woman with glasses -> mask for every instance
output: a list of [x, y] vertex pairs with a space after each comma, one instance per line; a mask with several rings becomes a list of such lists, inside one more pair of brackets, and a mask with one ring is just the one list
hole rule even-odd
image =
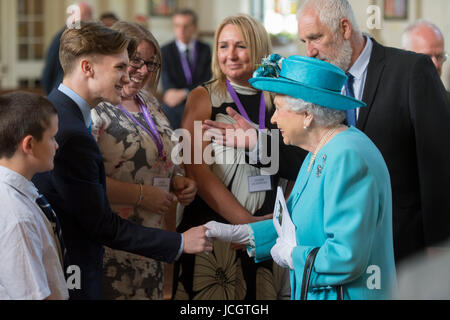
[[[174, 165], [170, 155], [174, 146], [171, 140], [172, 131], [168, 121], [163, 113], [157, 100], [153, 95], [159, 80], [161, 63], [161, 51], [158, 43], [149, 31], [135, 23], [118, 22], [112, 28], [138, 40], [138, 46], [135, 54], [131, 57], [128, 69], [130, 82], [122, 88], [122, 104], [115, 106], [105, 102], [100, 104], [92, 111], [93, 133], [103, 154], [107, 179], [107, 194], [112, 207], [122, 217], [147, 227], [165, 228], [165, 216], [177, 200], [184, 206], [192, 202], [197, 190], [195, 182], [183, 176], [181, 168]], [[164, 263], [129, 253], [105, 248], [103, 290], [103, 299], [143, 299], [158, 300], [163, 299], [164, 289]], [[150, 87], [153, 92], [144, 91]]]

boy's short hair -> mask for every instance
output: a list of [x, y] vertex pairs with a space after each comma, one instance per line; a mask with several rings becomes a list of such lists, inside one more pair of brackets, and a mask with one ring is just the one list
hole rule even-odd
[[136, 40], [128, 37], [122, 33], [111, 29], [100, 23], [94, 22], [82, 23], [80, 28], [66, 29], [61, 38], [59, 54], [60, 62], [66, 76], [73, 71], [74, 67], [80, 58], [86, 56], [98, 54], [103, 55], [111, 55], [121, 53], [124, 49], [128, 49], [129, 56], [133, 55], [137, 47]]
[[42, 140], [45, 130], [50, 126], [51, 116], [58, 114], [57, 110], [49, 100], [36, 94], [18, 91], [0, 96], [0, 158], [4, 158], [9, 159], [13, 157], [22, 139], [29, 135], [33, 136], [38, 141]]

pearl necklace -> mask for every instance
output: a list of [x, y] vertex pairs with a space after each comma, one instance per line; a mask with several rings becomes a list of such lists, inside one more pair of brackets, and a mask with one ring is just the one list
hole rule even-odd
[[336, 131], [340, 126], [340, 125], [337, 126], [329, 130], [323, 137], [316, 148], [312, 156], [308, 167], [308, 171], [306, 172], [310, 173], [313, 165], [319, 152], [323, 147], [327, 141]]

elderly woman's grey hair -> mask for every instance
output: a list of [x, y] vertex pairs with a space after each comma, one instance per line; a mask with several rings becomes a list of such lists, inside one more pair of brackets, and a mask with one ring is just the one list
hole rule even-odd
[[326, 108], [312, 103], [306, 102], [304, 100], [295, 98], [288, 96], [284, 96], [285, 101], [290, 110], [294, 112], [299, 113], [306, 112], [314, 115], [314, 120], [317, 125], [321, 127], [330, 127], [338, 125], [344, 122], [346, 118], [346, 113], [345, 111]]
[[347, 0], [306, 0], [301, 6], [298, 11], [297, 18], [302, 13], [304, 9], [311, 8], [315, 9], [319, 14], [320, 21], [329, 27], [333, 32], [337, 32], [339, 29], [340, 19], [346, 18], [350, 23], [354, 32], [361, 33], [361, 30], [358, 24], [353, 10], [351, 6]]

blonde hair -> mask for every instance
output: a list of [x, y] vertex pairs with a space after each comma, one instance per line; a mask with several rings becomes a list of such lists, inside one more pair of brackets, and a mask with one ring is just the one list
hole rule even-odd
[[71, 74], [77, 62], [81, 57], [98, 54], [103, 55], [110, 55], [117, 54], [128, 48], [128, 54], [134, 54], [137, 45], [135, 41], [122, 33], [108, 28], [102, 24], [98, 23], [83, 23], [80, 29], [66, 29], [61, 38], [59, 56], [62, 67], [65, 75]]
[[[133, 38], [137, 43], [137, 47], [142, 41], [146, 41], [154, 46], [157, 58], [157, 62], [161, 65], [162, 63], [162, 57], [160, 45], [156, 39], [150, 31], [141, 25], [137, 23], [131, 22], [119, 21], [114, 24], [111, 28], [126, 35], [128, 37]], [[155, 91], [160, 79], [161, 73], [161, 67], [160, 67], [155, 76], [151, 85], [153, 91]]]
[[249, 51], [250, 62], [256, 71], [258, 63], [261, 63], [262, 59], [271, 53], [272, 49], [270, 37], [262, 24], [250, 16], [243, 14], [236, 15], [225, 18], [219, 26], [215, 34], [214, 43], [212, 62], [212, 66], [213, 80], [218, 81], [217, 86], [219, 92], [218, 93], [224, 96], [226, 93], [226, 76], [222, 71], [218, 59], [218, 44], [220, 35], [223, 29], [228, 25], [232, 25], [236, 27], [241, 34], [246, 45]]

